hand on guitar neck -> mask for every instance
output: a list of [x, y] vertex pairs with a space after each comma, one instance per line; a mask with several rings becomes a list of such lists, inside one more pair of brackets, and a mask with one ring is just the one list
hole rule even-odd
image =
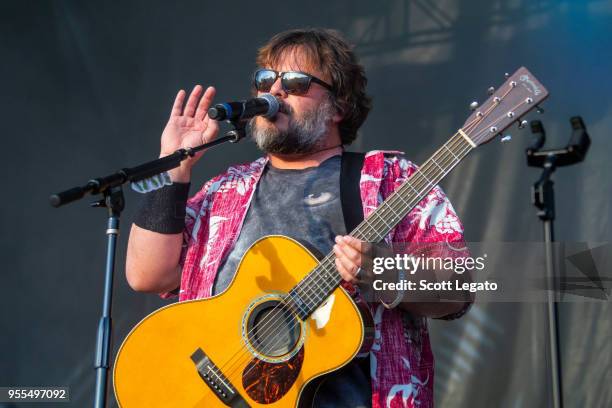
[[[343, 280], [356, 284], [371, 285], [376, 277], [371, 269], [371, 261], [372, 257], [395, 258], [398, 253], [385, 246], [373, 246], [369, 243], [350, 236], [336, 236], [333, 250], [336, 257], [335, 264]], [[384, 304], [388, 305], [393, 303], [399, 295], [404, 298], [397, 306], [402, 309], [416, 315], [433, 318], [438, 318], [458, 313], [466, 307], [466, 303], [474, 301], [472, 297], [466, 298], [465, 294], [447, 290], [444, 294], [445, 301], [441, 301], [441, 294], [437, 291], [418, 291], [408, 294], [396, 291], [374, 292]], [[402, 278], [416, 283], [423, 279], [440, 282], [457, 279], [460, 285], [464, 282], [470, 282], [471, 278], [469, 270], [459, 276], [452, 271], [439, 268], [421, 269], [413, 274], [401, 274]], [[399, 271], [395, 269], [384, 272], [390, 282], [398, 282], [400, 276]]]

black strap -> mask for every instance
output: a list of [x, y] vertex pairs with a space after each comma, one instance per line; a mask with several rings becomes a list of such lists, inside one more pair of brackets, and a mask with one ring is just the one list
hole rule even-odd
[[347, 152], [343, 152], [341, 159], [340, 188], [340, 193], [341, 203], [347, 234], [354, 230], [363, 220], [363, 208], [361, 200], [360, 187], [360, 181], [361, 171], [365, 157], [365, 153]]

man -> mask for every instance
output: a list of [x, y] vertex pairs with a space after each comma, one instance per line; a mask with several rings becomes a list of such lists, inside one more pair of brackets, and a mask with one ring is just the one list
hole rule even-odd
[[[366, 80], [363, 69], [349, 46], [336, 31], [317, 29], [285, 31], [275, 36], [259, 51], [254, 84], [257, 94], [270, 93], [278, 99], [284, 109], [273, 120], [257, 117], [248, 124], [251, 137], [266, 156], [250, 164], [235, 166], [210, 181], [187, 202], [186, 213], [173, 204], [186, 201], [192, 168], [203, 154], [198, 154], [170, 172], [173, 184], [150, 194], [130, 233], [126, 271], [128, 282], [134, 290], [170, 295], [179, 288], [180, 300], [208, 297], [226, 290], [243, 254], [253, 242], [264, 235], [281, 234], [308, 241], [324, 254], [334, 250], [338, 272], [346, 282], [355, 283], [361, 266], [362, 242], [346, 235], [339, 192], [342, 146], [353, 142], [370, 109], [370, 99], [365, 92]], [[438, 302], [435, 296], [420, 302], [405, 302], [394, 308], [387, 304], [370, 304], [376, 323], [376, 339], [370, 355], [370, 375], [365, 375], [357, 361], [329, 376], [316, 393], [315, 406], [430, 406], [433, 402], [433, 358], [428, 339], [426, 317], [445, 318], [457, 316], [465, 310], [466, 303]], [[186, 93], [179, 90], [161, 140], [161, 156], [169, 155], [181, 147], [192, 147], [212, 140], [218, 134], [218, 125], [205, 115], [215, 95], [215, 88], [204, 89], [197, 85], [185, 103]], [[387, 239], [402, 242], [463, 242], [462, 227], [445, 195], [437, 186], [419, 206], [394, 229]], [[361, 172], [360, 190], [365, 217], [415, 171], [415, 166], [399, 155], [374, 151], [366, 155]]]

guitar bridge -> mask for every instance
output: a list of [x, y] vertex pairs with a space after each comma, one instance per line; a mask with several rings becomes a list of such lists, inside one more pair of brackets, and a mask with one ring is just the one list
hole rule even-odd
[[191, 355], [191, 359], [195, 365], [199, 374], [202, 379], [215, 394], [224, 404], [233, 408], [249, 408], [248, 404], [232, 385], [228, 379], [223, 374], [203, 351], [203, 350], [199, 348]]

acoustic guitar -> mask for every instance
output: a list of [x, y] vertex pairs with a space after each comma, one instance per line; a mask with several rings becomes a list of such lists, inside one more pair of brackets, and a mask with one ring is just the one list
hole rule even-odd
[[[363, 304], [357, 303], [340, 285], [341, 279], [335, 268], [333, 251], [319, 260], [304, 244], [285, 236], [266, 236], [253, 244], [243, 257], [233, 280], [225, 292], [209, 298], [175, 303], [151, 313], [133, 328], [119, 349], [113, 370], [114, 390], [119, 406], [128, 408], [155, 407], [283, 407], [310, 406], [319, 379], [347, 364], [360, 353], [367, 353], [373, 338], [372, 320]], [[464, 158], [476, 147], [490, 141], [516, 121], [522, 128], [526, 123], [521, 117], [548, 96], [548, 92], [526, 68], [520, 68], [496, 90], [491, 89], [491, 96], [469, 116], [463, 126], [406, 181], [349, 234], [366, 242], [379, 242]]]

